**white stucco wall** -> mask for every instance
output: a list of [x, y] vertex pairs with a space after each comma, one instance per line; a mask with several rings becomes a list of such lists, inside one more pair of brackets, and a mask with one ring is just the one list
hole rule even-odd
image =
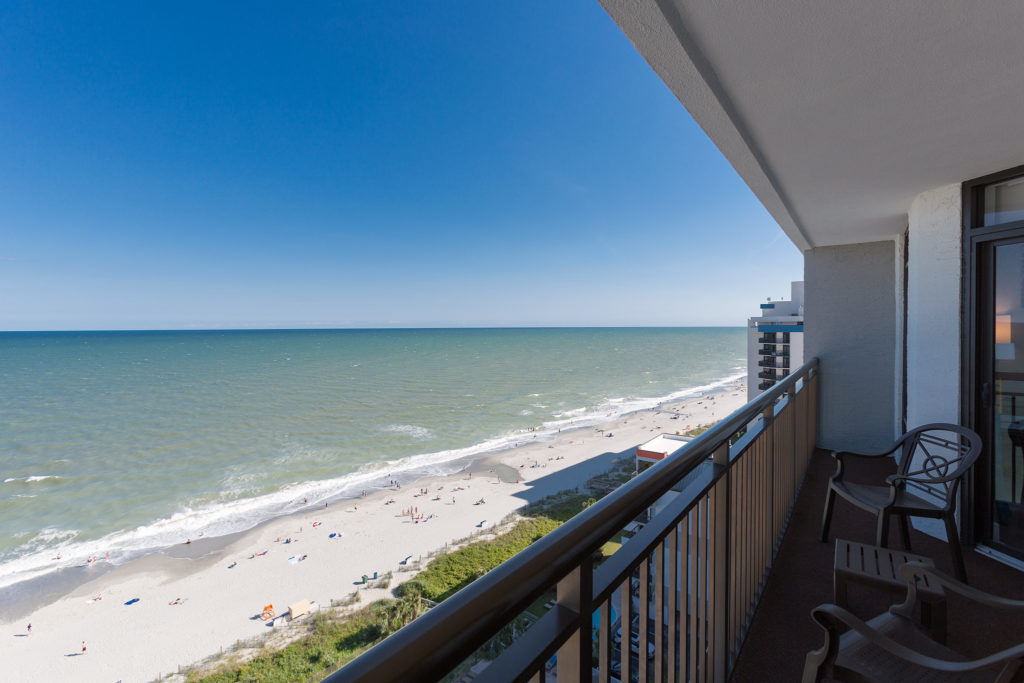
[[959, 183], [934, 189], [918, 195], [911, 204], [909, 215], [909, 246], [907, 306], [907, 429], [933, 422], [960, 423], [960, 343], [962, 230], [961, 223], [961, 188]]
[[[907, 279], [907, 429], [933, 422], [960, 423], [960, 348], [962, 220], [961, 185], [955, 184], [934, 189], [918, 195], [912, 203], [909, 213], [909, 253]], [[915, 518], [911, 521], [915, 528], [945, 540], [945, 532], [939, 520]]]

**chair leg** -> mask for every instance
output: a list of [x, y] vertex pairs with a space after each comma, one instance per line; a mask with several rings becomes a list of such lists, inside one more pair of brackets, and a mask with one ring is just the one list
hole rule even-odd
[[828, 541], [828, 537], [831, 519], [834, 507], [836, 494], [834, 490], [830, 486], [827, 493], [823, 515], [821, 531], [821, 541], [824, 543]]
[[889, 518], [889, 514], [884, 511], [880, 511], [877, 520], [876, 545], [883, 548], [888, 546]]
[[960, 541], [954, 518], [951, 515], [944, 518], [948, 543], [950, 547], [954, 565], [955, 575], [957, 579], [965, 584], [968, 583]]
[[912, 552], [910, 533], [910, 528], [908, 516], [904, 514], [899, 515], [901, 532], [904, 546], [906, 551]]

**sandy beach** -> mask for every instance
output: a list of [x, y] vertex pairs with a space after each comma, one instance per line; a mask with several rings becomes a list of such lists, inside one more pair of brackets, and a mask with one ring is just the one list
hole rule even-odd
[[[459, 474], [422, 480], [357, 499], [309, 509], [271, 521], [228, 539], [192, 539], [193, 543], [152, 554], [106, 572], [101, 558], [94, 569], [97, 575], [64, 596], [0, 626], [0, 648], [5, 680], [147, 681], [170, 674], [235, 644], [287, 625], [270, 626], [258, 616], [265, 605], [272, 604], [279, 615], [287, 612], [287, 605], [307, 598], [325, 607], [358, 591], [361, 605], [391, 594], [389, 589], [365, 588], [361, 576], [394, 572], [391, 587], [415, 575], [409, 569], [446, 545], [492, 528], [527, 503], [561, 490], [575, 487], [607, 469], [615, 458], [661, 432], [673, 433], [718, 421], [746, 403], [746, 382], [738, 381], [703, 396], [667, 403], [655, 409], [630, 414], [599, 426], [561, 432], [553, 441], [539, 441], [526, 432], [520, 446], [474, 462]], [[414, 521], [405, 512], [411, 508], [422, 518]]]

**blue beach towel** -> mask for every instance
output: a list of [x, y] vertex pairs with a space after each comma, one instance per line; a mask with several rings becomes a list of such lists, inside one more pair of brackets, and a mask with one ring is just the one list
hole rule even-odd
[[134, 598], [124, 603], [127, 607], [127, 605], [131, 605], [140, 601], [140, 599], [138, 598]]

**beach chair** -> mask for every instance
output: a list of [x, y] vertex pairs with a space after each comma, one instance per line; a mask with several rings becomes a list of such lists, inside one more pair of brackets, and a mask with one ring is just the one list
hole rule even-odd
[[276, 616], [274, 609], [273, 604], [267, 604], [263, 609], [261, 615], [261, 619], [265, 621], [272, 619]]

